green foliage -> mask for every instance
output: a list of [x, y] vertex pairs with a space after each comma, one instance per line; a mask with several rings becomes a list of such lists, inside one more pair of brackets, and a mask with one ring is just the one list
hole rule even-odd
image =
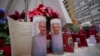
[[0, 37], [2, 37], [6, 40], [5, 44], [10, 45], [10, 39], [9, 35], [5, 34], [7, 33], [1, 32], [0, 33]]
[[7, 39], [6, 37], [6, 42], [5, 43], [6, 45], [10, 45], [10, 37], [8, 37]]
[[92, 25], [90, 22], [86, 22], [82, 24], [84, 30], [88, 32], [89, 32], [89, 30]]
[[83, 26], [83, 29], [88, 32], [89, 32], [90, 27], [88, 26]]
[[7, 18], [3, 16], [4, 17], [0, 18], [0, 38], [5, 40], [6, 41], [5, 44], [10, 44], [9, 31], [8, 27], [8, 23], [6, 22], [8, 22]]
[[71, 31], [72, 30], [74, 32], [79, 32], [80, 30], [79, 26], [77, 24], [73, 24], [69, 27]]
[[8, 35], [5, 33], [4, 32], [0, 32], [0, 37], [8, 38]]
[[0, 56], [3, 56], [3, 50], [0, 50]]

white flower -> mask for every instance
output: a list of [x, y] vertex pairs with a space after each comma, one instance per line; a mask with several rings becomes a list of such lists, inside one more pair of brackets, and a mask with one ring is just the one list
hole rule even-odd
[[82, 23], [81, 26], [89, 26], [89, 27], [93, 25], [89, 22], [84, 22], [86, 23]]

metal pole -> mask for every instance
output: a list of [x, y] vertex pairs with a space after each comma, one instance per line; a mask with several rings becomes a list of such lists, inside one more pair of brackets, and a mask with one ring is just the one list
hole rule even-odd
[[44, 4], [43, 0], [41, 0], [41, 3]]
[[5, 10], [5, 15], [6, 17], [9, 13], [10, 7], [11, 9], [12, 3], [15, 1], [13, 0], [9, 0], [7, 6]]
[[25, 0], [25, 17], [24, 21], [27, 22], [27, 18], [28, 6], [28, 0]]

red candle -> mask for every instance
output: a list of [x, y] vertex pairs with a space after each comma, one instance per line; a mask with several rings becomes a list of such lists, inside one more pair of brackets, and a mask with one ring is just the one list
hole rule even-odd
[[74, 52], [74, 48], [72, 36], [65, 33], [64, 32], [63, 37], [64, 47], [64, 51], [67, 52]]

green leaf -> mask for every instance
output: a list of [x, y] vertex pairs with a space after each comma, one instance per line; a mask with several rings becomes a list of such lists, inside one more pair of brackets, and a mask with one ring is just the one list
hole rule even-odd
[[73, 23], [70, 27], [70, 29], [74, 32], [79, 32], [80, 29], [78, 25], [74, 24]]
[[3, 50], [0, 50], [0, 56], [3, 56]]
[[5, 34], [7, 33], [1, 32], [0, 31], [0, 36], [6, 38], [10, 37], [8, 36], [10, 35]]
[[10, 45], [10, 37], [8, 37], [7, 39], [6, 37], [6, 42], [5, 43], [6, 45]]

